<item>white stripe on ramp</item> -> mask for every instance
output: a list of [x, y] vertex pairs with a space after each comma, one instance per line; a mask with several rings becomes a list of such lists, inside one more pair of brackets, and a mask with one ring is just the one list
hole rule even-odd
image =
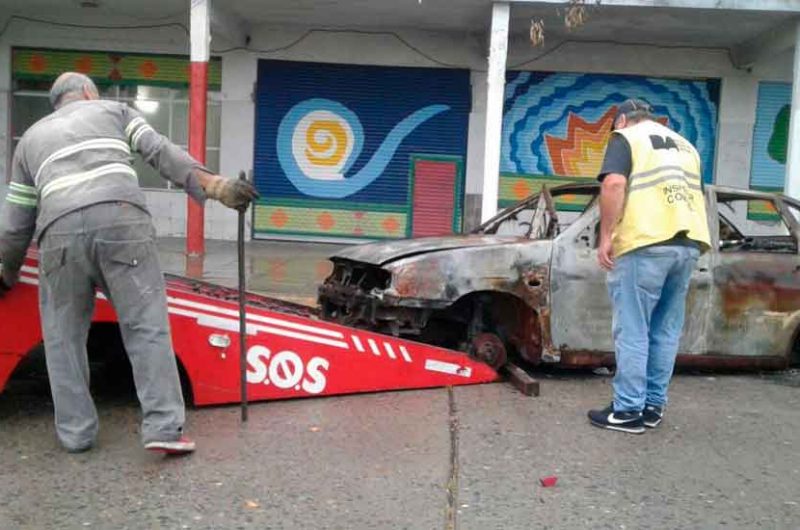
[[471, 377], [471, 367], [462, 367], [462, 366], [454, 363], [450, 363], [431, 359], [426, 359], [425, 364], [425, 370], [464, 377]]
[[373, 354], [377, 356], [380, 356], [380, 352], [376, 343], [373, 339], [369, 338], [368, 341], [369, 344]]

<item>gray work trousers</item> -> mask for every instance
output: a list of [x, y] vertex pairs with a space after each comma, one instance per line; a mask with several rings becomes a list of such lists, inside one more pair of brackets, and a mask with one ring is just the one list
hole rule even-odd
[[59, 440], [68, 450], [81, 450], [94, 444], [98, 429], [98, 417], [90, 392], [90, 377], [86, 345], [97, 288], [106, 295], [116, 311], [125, 349], [131, 364], [138, 397], [143, 412], [142, 443], [159, 440], [172, 441], [180, 438], [185, 418], [185, 410], [169, 328], [165, 284], [158, 257], [150, 215], [129, 203], [116, 202], [97, 204], [65, 215], [50, 225], [39, 242], [40, 304], [46, 359], [55, 412], [55, 423]]

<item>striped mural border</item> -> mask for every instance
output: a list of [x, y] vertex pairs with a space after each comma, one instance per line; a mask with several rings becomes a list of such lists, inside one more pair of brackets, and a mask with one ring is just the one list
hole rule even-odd
[[[592, 182], [593, 178], [569, 177], [525, 174], [514, 174], [500, 173], [498, 208], [502, 209], [512, 206], [529, 196], [540, 191], [544, 184], [550, 188], [571, 183], [581, 183]], [[556, 198], [555, 204], [558, 211], [565, 211], [582, 212], [591, 198], [582, 196], [563, 195]]]
[[263, 200], [254, 206], [253, 229], [255, 235], [268, 235], [366, 239], [395, 239], [405, 237], [408, 224], [408, 215], [405, 209], [390, 209], [383, 205], [373, 205], [379, 208], [357, 209], [348, 204], [344, 207], [314, 206], [312, 201], [299, 201], [300, 205], [291, 204], [292, 201], [276, 201], [284, 204], [267, 203]]
[[[165, 54], [131, 53], [127, 52], [66, 50], [43, 48], [14, 47], [12, 51], [12, 75], [14, 79], [52, 81], [64, 71], [76, 71], [88, 75], [99, 85], [146, 85], [185, 88], [189, 86], [190, 76], [190, 61], [188, 56]], [[214, 91], [221, 90], [221, 57], [210, 58], [208, 69], [208, 89]]]
[[[763, 201], [748, 201], [747, 219], [755, 221], [779, 221], [781, 218], [780, 214], [773, 208]], [[784, 189], [775, 187], [751, 186], [752, 190], [771, 193], [782, 193]]]

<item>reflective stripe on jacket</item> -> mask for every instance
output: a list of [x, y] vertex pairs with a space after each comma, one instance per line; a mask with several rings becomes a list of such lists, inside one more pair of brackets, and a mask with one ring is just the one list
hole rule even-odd
[[625, 204], [622, 217], [613, 232], [613, 253], [618, 256], [639, 248], [664, 242], [682, 234], [686, 237], [701, 244], [704, 251], [710, 247], [710, 238], [701, 178], [699, 156], [695, 148], [681, 136], [668, 128], [654, 121], [647, 120], [614, 132], [623, 136], [631, 147], [632, 171], [628, 179]]
[[68, 103], [34, 124], [25, 132], [14, 153], [9, 187], [0, 215], [0, 259], [3, 263], [3, 277], [10, 282], [14, 280], [32, 238], [38, 240], [51, 223], [65, 214], [99, 203], [110, 202], [127, 202], [147, 211], [144, 193], [139, 187], [137, 175], [132, 165], [132, 156], [135, 151], [162, 175], [202, 204], [206, 196], [193, 171], [203, 166], [152, 128], [136, 110], [121, 102], [97, 100], [81, 100]]

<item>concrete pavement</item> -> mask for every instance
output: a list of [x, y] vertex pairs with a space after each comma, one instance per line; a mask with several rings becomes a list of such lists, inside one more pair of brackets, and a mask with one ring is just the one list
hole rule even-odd
[[[638, 437], [589, 427], [584, 411], [609, 399], [608, 377], [566, 373], [543, 380], [542, 397], [526, 398], [504, 383], [453, 389], [430, 390], [253, 404], [249, 423], [241, 426], [237, 407], [190, 410], [187, 428], [200, 444], [196, 454], [185, 458], [162, 458], [145, 453], [138, 442], [138, 410], [133, 396], [107, 392], [99, 398], [101, 433], [98, 448], [76, 456], [62, 452], [56, 444], [48, 396], [23, 384], [0, 396], [0, 529], [276, 528], [409, 528], [518, 529], [529, 528], [797, 528], [800, 524], [800, 413], [800, 374], [763, 376], [678, 376], [674, 386], [674, 400], [662, 427]], [[558, 475], [557, 487], [544, 489], [537, 483], [540, 476]]]
[[[461, 424], [459, 502], [463, 509], [459, 517], [461, 529], [510, 528], [662, 528], [700, 529], [723, 528], [800, 528], [800, 453], [798, 449], [800, 390], [800, 376], [677, 376], [672, 388], [673, 398], [663, 425], [638, 437], [589, 427], [584, 411], [603, 404], [610, 396], [606, 378], [564, 373], [556, 379], [545, 382], [541, 399], [525, 401], [501, 384], [456, 390]], [[537, 477], [553, 474], [560, 478], [555, 489], [539, 488]]]

